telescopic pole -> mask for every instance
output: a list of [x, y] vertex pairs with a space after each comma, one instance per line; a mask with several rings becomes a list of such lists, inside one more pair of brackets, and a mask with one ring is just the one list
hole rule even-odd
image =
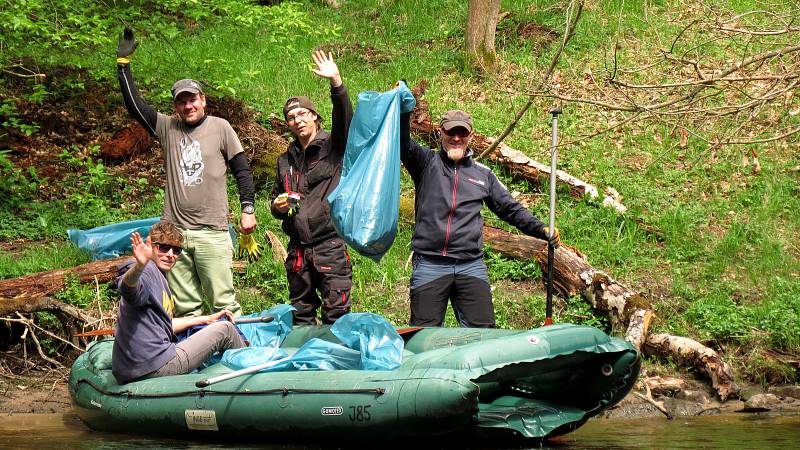
[[557, 132], [558, 116], [561, 112], [561, 108], [555, 107], [550, 110], [552, 117], [551, 161], [550, 172], [550, 191], [548, 248], [547, 277], [546, 314], [544, 326], [553, 324], [552, 316], [553, 304], [552, 300], [553, 294], [553, 273], [555, 246], [552, 238], [555, 232], [556, 179], [557, 153]]

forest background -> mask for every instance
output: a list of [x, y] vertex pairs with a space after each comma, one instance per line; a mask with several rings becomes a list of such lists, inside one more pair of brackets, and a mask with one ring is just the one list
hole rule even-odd
[[[344, 0], [337, 9], [318, 1], [171, 0], [118, 2], [110, 0], [6, 1], [0, 18], [0, 280], [76, 265], [91, 260], [68, 241], [65, 231], [160, 215], [163, 198], [163, 172], [156, 143], [143, 153], [112, 162], [99, 157], [101, 145], [132, 122], [123, 108], [115, 73], [116, 40], [124, 25], [132, 26], [140, 43], [131, 63], [142, 95], [161, 112], [172, 112], [169, 89], [175, 79], [190, 77], [204, 81], [213, 104], [238, 104], [262, 126], [280, 135], [281, 104], [291, 95], [309, 94], [325, 119], [331, 117], [327, 84], [311, 72], [310, 54], [316, 47], [332, 52], [354, 101], [359, 91], [387, 91], [401, 78], [412, 87], [421, 86], [432, 118], [453, 107], [471, 112], [480, 134], [498, 137], [514, 123], [504, 142], [537, 161], [549, 163], [550, 107], [561, 106], [559, 168], [609, 193], [628, 208], [624, 214], [589, 197], [573, 198], [566, 186], [559, 186], [556, 219], [563, 242], [585, 254], [589, 263], [649, 298], [656, 315], [652, 330], [691, 337], [723, 354], [739, 378], [762, 384], [797, 382], [800, 357], [800, 228], [796, 213], [800, 207], [800, 101], [796, 92], [800, 76], [798, 8], [794, 2], [739, 0], [701, 1], [501, 1], [489, 59], [470, 57], [464, 50], [470, 2], [455, 0]], [[404, 199], [397, 241], [379, 264], [352, 253], [354, 269], [353, 310], [377, 312], [397, 325], [408, 323], [409, 244], [413, 225], [413, 183], [404, 172], [401, 184]], [[542, 272], [536, 260], [513, 261], [486, 249], [498, 327], [529, 328], [542, 325], [545, 308]], [[266, 255], [236, 275], [237, 291], [246, 313], [288, 301], [283, 265]], [[112, 317], [117, 295], [110, 285], [72, 281], [55, 299]], [[548, 217], [548, 185], [519, 179], [503, 167], [484, 160], [537, 217]], [[556, 302], [555, 322], [585, 323], [620, 334], [581, 297]], [[286, 241], [269, 209], [270, 172], [264, 172], [257, 195], [258, 241], [269, 248], [264, 232], [270, 230]], [[45, 311], [31, 316], [40, 327], [58, 333], [58, 319]], [[48, 356], [61, 355], [66, 344], [44, 334], [40, 339]], [[677, 368], [671, 360], [650, 360], [650, 367]], [[238, 194], [230, 181], [231, 209], [238, 214]], [[487, 224], [511, 230], [487, 210]], [[564, 29], [570, 18], [577, 19], [573, 35]], [[457, 326], [449, 311], [447, 325]]]

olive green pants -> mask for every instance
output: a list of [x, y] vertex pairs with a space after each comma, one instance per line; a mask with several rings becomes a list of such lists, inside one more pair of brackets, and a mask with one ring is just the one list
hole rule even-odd
[[204, 315], [204, 309], [213, 312], [228, 308], [235, 316], [241, 315], [240, 306], [235, 297], [232, 268], [233, 247], [229, 232], [208, 229], [184, 230], [184, 252], [179, 256], [175, 265], [167, 274], [168, 283], [175, 297], [175, 317]]

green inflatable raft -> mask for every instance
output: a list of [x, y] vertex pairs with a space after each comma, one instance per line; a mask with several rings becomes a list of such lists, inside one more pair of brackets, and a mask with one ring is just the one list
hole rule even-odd
[[[510, 437], [540, 439], [567, 433], [621, 400], [633, 387], [640, 369], [640, 357], [631, 345], [591, 327], [561, 324], [526, 331], [458, 328], [425, 328], [402, 333], [405, 343], [401, 368], [389, 371], [339, 370], [253, 373], [199, 388], [203, 380], [232, 371], [218, 362], [198, 373], [145, 380], [119, 386], [111, 373], [112, 339], [96, 342], [73, 363], [70, 381], [72, 399], [79, 416], [93, 429], [105, 431], [142, 432], [200, 437], [269, 437], [271, 443], [280, 440], [304, 441], [338, 439], [369, 441], [430, 436], [480, 438]], [[312, 338], [337, 341], [326, 326], [294, 328], [281, 346], [290, 351]]]

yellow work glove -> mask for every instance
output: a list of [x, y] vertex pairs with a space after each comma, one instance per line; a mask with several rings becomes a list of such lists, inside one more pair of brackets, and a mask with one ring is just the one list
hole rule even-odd
[[239, 233], [238, 238], [238, 258], [243, 259], [246, 257], [249, 262], [254, 262], [261, 256], [262, 248], [260, 244], [254, 239], [253, 234], [247, 234]]

